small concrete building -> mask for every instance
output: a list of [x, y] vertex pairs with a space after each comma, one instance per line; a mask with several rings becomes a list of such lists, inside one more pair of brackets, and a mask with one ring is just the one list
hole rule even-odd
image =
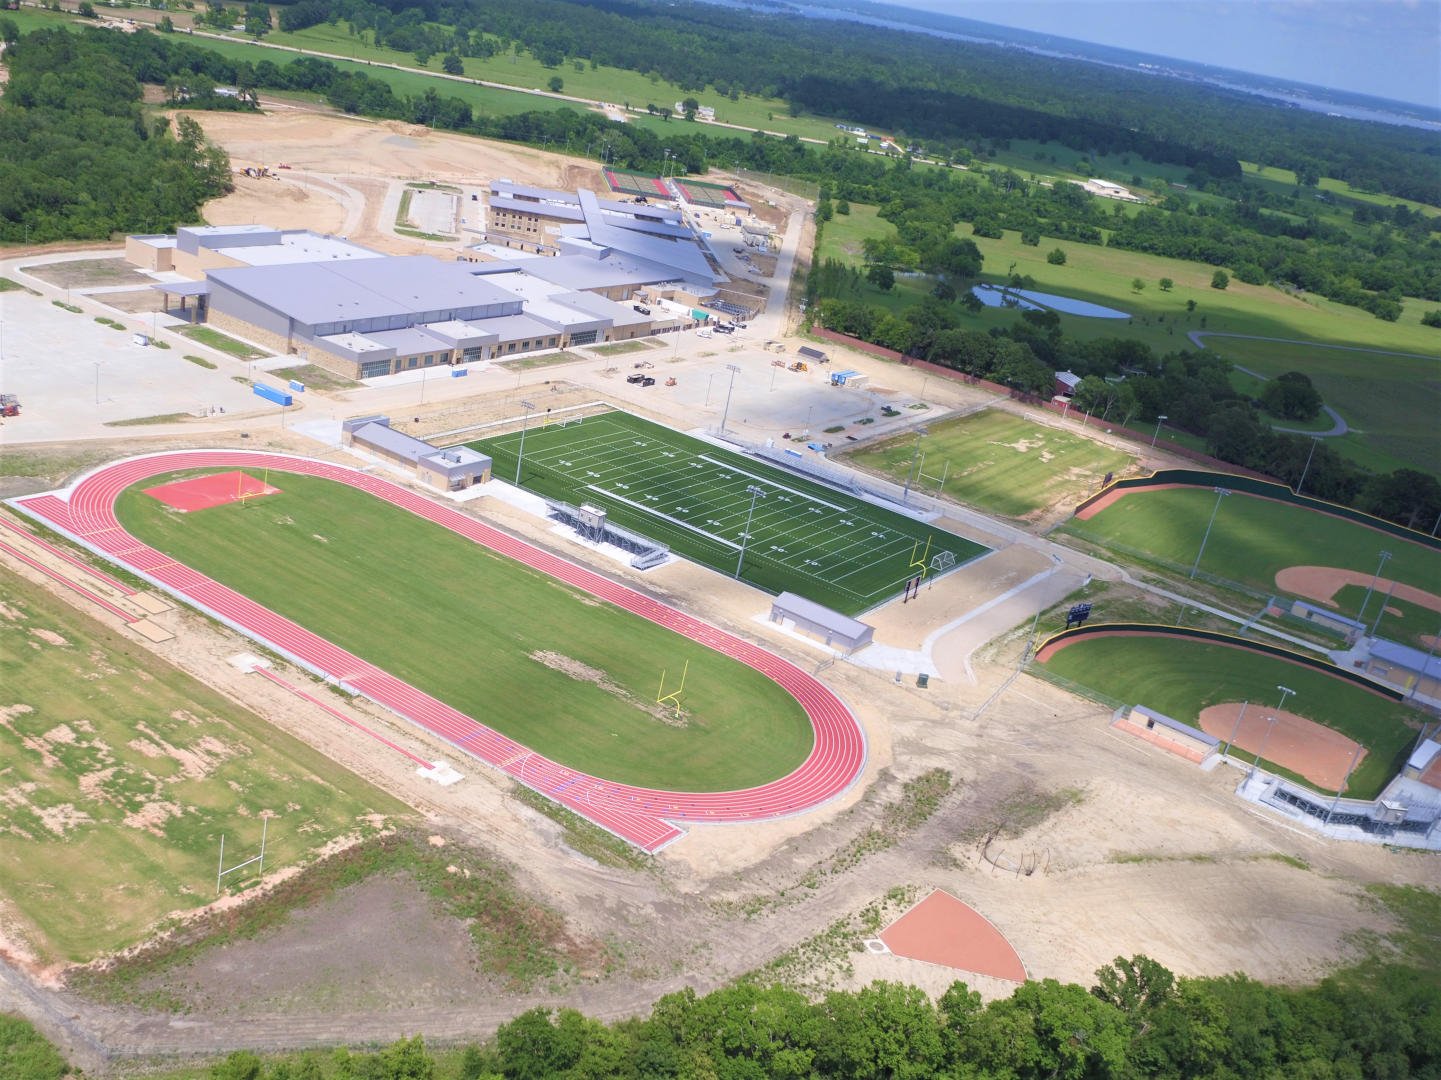
[[790, 622], [795, 629], [820, 637], [826, 646], [838, 646], [846, 655], [871, 644], [874, 629], [869, 625], [844, 615], [792, 592], [783, 592], [774, 599], [769, 620], [783, 625]]
[[1376, 639], [1370, 645], [1367, 658], [1360, 663], [1365, 673], [1389, 684], [1418, 695], [1434, 699], [1441, 698], [1441, 658], [1402, 644], [1384, 639]]
[[1353, 643], [1366, 633], [1366, 623], [1342, 615], [1338, 612], [1297, 599], [1291, 606], [1291, 614], [1299, 618], [1340, 634], [1346, 638], [1348, 645]]
[[391, 429], [388, 416], [374, 415], [345, 420], [342, 424], [342, 446], [355, 446], [395, 464], [413, 468], [418, 479], [432, 487], [444, 491], [458, 491], [490, 480], [492, 468], [492, 458], [467, 447], [438, 448], [427, 442]]

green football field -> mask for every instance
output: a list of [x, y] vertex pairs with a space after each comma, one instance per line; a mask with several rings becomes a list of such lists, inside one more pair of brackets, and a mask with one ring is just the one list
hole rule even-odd
[[[1377, 568], [1382, 550], [1392, 552], [1383, 576], [1441, 594], [1441, 551], [1334, 516], [1236, 491], [1223, 498], [1201, 558], [1200, 571], [1263, 592], [1276, 592], [1276, 572], [1291, 566], [1337, 567], [1372, 574]], [[1188, 572], [1194, 563], [1218, 496], [1211, 487], [1132, 491], [1088, 520], [1071, 519], [1063, 531], [1115, 550], [1134, 552]]]
[[[1374, 798], [1402, 766], [1423, 716], [1401, 704], [1389, 702], [1347, 681], [1270, 656], [1217, 644], [1169, 637], [1098, 637], [1076, 641], [1055, 653], [1045, 664], [1046, 669], [1119, 702], [1142, 705], [1194, 726], [1202, 710], [1214, 704], [1248, 701], [1275, 706], [1279, 684], [1296, 691], [1286, 710], [1344, 734], [1365, 746], [1368, 753], [1351, 778], [1347, 794], [1362, 799]], [[1309, 786], [1315, 786], [1270, 761], [1266, 767]]]
[[[800, 764], [813, 746], [813, 730], [798, 702], [763, 674], [687, 638], [615, 607], [365, 493], [330, 481], [270, 471], [269, 480], [281, 493], [189, 513], [175, 513], [137, 487], [122, 492], [117, 509], [122, 524], [142, 540], [555, 761], [617, 782], [691, 791], [743, 789], [779, 778]], [[663, 669], [673, 690], [687, 661], [689, 665], [679, 718], [655, 705]]]
[[1099, 489], [1107, 473], [1119, 473], [1135, 461], [1132, 456], [1076, 434], [1055, 429], [998, 409], [987, 410], [929, 425], [928, 433], [918, 444], [915, 435], [903, 435], [874, 444], [852, 454], [854, 462], [902, 484], [914, 468], [916, 488], [933, 494], [941, 493], [963, 503], [1019, 519], [1054, 505], [1073, 505]]
[[[602, 507], [617, 524], [669, 545], [676, 553], [724, 573], [734, 575], [769, 592], [792, 591], [852, 616], [900, 593], [906, 581], [919, 573], [912, 564], [949, 553], [958, 567], [989, 550], [946, 531], [748, 457], [712, 445], [626, 413], [612, 412], [567, 425], [532, 426], [525, 432], [521, 485], [538, 494], [573, 504], [586, 503]], [[518, 431], [468, 444], [494, 458], [494, 476], [512, 482], [523, 435]], [[759, 490], [751, 514], [752, 488]]]

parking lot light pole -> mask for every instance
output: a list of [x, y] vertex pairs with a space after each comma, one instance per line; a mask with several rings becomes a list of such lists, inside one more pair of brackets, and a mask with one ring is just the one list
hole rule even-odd
[[1230, 489], [1218, 487], [1214, 489], [1218, 496], [1203, 537], [1199, 551], [1190, 573], [1189, 578], [1194, 579], [1197, 573], [1209, 536], [1212, 527], [1222, 501], [1227, 496], [1233, 493]]
[[745, 490], [751, 496], [751, 500], [747, 515], [745, 528], [741, 537], [741, 545], [734, 577], [739, 579], [749, 535], [752, 518], [757, 500], [765, 495], [765, 491], [757, 485], [748, 485]]
[[515, 484], [519, 487], [525, 439], [529, 416], [536, 406], [528, 400], [522, 400], [521, 405], [526, 410], [522, 430], [517, 459], [517, 464], [515, 476]]
[[1168, 416], [1164, 414], [1158, 414], [1156, 423], [1156, 427], [1153, 436], [1151, 447], [1155, 447], [1158, 439], [1160, 426], [1164, 421], [1168, 419]]
[[723, 435], [725, 433], [729, 407], [736, 374], [740, 372], [741, 368], [735, 364], [727, 364], [726, 368], [731, 374], [730, 382], [728, 385], [725, 403], [721, 422], [720, 431]]

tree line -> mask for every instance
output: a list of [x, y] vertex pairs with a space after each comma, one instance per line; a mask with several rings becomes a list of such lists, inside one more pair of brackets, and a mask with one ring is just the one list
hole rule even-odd
[[0, 33], [8, 42], [4, 55], [10, 76], [0, 103], [0, 242], [16, 243], [105, 238], [116, 232], [170, 231], [178, 224], [195, 220], [204, 202], [232, 188], [229, 159], [221, 149], [208, 145], [198, 124], [183, 115], [174, 122], [149, 117], [141, 109], [141, 85], [124, 60], [98, 38], [55, 30], [21, 36], [11, 33], [14, 23], [0, 16]]

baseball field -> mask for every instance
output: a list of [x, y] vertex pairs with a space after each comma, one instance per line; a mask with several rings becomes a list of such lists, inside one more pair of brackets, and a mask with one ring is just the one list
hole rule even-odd
[[[124, 491], [117, 505], [119, 519], [135, 536], [552, 760], [613, 781], [692, 791], [718, 791], [752, 787], [785, 775], [801, 763], [813, 745], [812, 727], [798, 702], [763, 674], [649, 621], [620, 610], [369, 495], [328, 480], [289, 474], [271, 477], [278, 494], [190, 513], [175, 513], [137, 487]], [[673, 692], [688, 664], [680, 711], [657, 704], [663, 672]]]
[[259, 854], [263, 817], [267, 818], [266, 871], [293, 866], [317, 848], [348, 834], [363, 834], [407, 809], [380, 791], [120, 634], [92, 620], [48, 592], [11, 574], [0, 578], [0, 758], [5, 764], [0, 790], [0, 879], [6, 880], [6, 927], [43, 960], [82, 961], [132, 943], [163, 916], [214, 900], [220, 836], [225, 834], [228, 866]]
[[[732, 576], [771, 592], [793, 591], [852, 616], [899, 594], [920, 571], [912, 564], [949, 551], [958, 567], [987, 550], [959, 536], [775, 467], [622, 412], [608, 412], [573, 424], [530, 425], [525, 431], [520, 486], [556, 500], [599, 505], [620, 525], [667, 544], [678, 554]], [[496, 477], [513, 481], [522, 451], [521, 430], [469, 443], [493, 457]]]
[[[1221, 498], [1211, 487], [1132, 490], [1087, 518], [1072, 518], [1063, 531], [1101, 546], [1189, 572], [1196, 559], [1213, 509], [1215, 517], [1198, 570], [1262, 593], [1280, 593], [1276, 575], [1296, 566], [1328, 567], [1365, 574], [1368, 581], [1380, 562], [1380, 552], [1390, 551], [1379, 587], [1383, 592], [1389, 579], [1434, 593], [1441, 593], [1441, 552], [1346, 519], [1237, 491]], [[1353, 617], [1357, 612], [1341, 606], [1338, 610]]]
[[[1365, 748], [1365, 755], [1352, 776], [1346, 793], [1357, 798], [1375, 798], [1404, 761], [1418, 731], [1420, 715], [1405, 706], [1389, 701], [1350, 682], [1307, 667], [1244, 649], [1174, 637], [1100, 636], [1074, 640], [1045, 660], [1046, 669], [1123, 704], [1141, 705], [1197, 727], [1203, 711], [1212, 706], [1250, 702], [1252, 711], [1262, 718], [1279, 705], [1279, 685], [1292, 689], [1285, 710], [1346, 736]], [[1265, 767], [1303, 783], [1311, 783], [1278, 753], [1277, 758], [1262, 757]]]
[[1045, 426], [1001, 410], [990, 409], [930, 425], [918, 447], [915, 435], [902, 435], [869, 445], [849, 456], [856, 464], [903, 484], [910, 475], [915, 490], [942, 495], [987, 511], [1019, 519], [1066, 501], [1074, 503], [1098, 490], [1107, 473], [1120, 473], [1135, 461], [1130, 455], [1074, 434]]

